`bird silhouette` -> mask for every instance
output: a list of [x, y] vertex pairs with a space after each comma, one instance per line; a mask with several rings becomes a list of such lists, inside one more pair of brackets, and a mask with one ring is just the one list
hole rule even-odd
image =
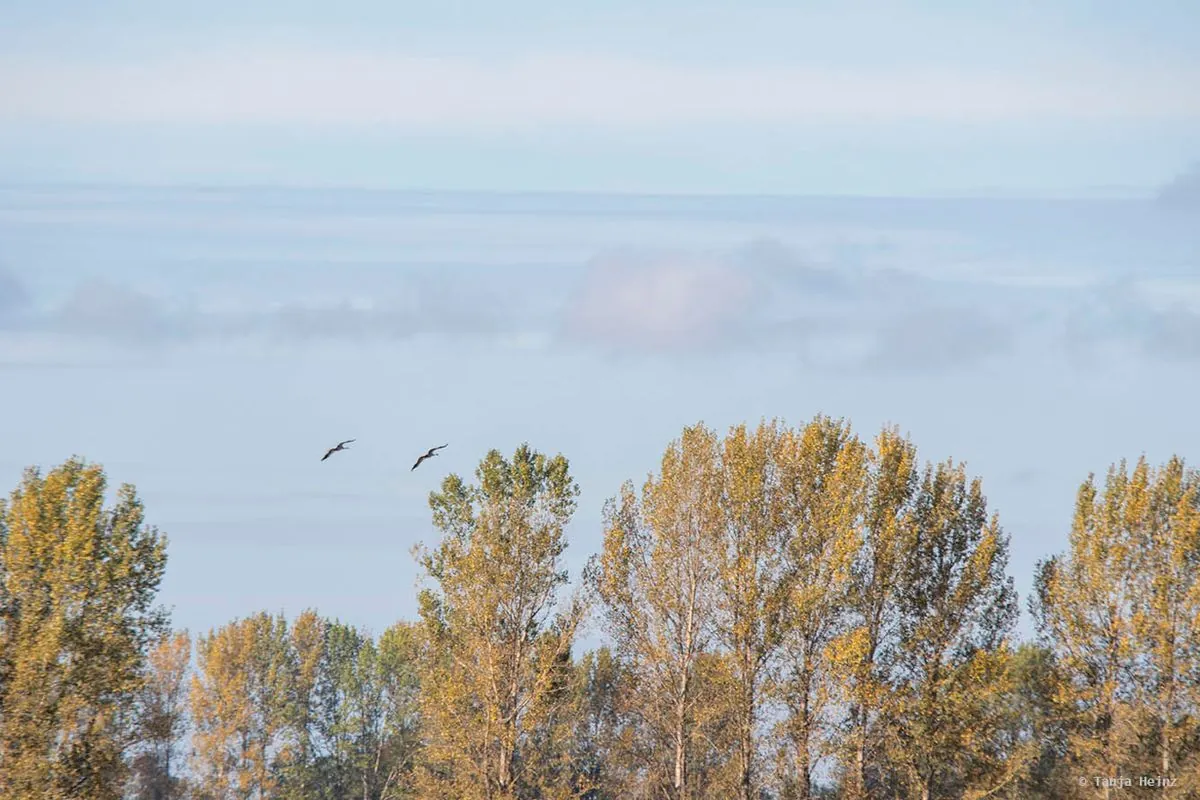
[[448, 446], [447, 444], [443, 444], [443, 445], [431, 448], [424, 454], [419, 457], [412, 467], [410, 471], [414, 470], [425, 460], [437, 455], [437, 451]]
[[323, 461], [329, 458], [334, 453], [346, 449], [345, 445], [346, 445], [357, 440], [353, 439], [349, 439], [341, 442], [327, 451], [321, 459]]

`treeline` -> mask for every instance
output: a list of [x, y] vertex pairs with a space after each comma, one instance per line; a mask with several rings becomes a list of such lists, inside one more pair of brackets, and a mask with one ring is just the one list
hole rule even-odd
[[[1200, 476], [1177, 457], [1160, 466], [1115, 464], [1101, 486], [1090, 475], [1079, 488], [1068, 552], [1039, 563], [1029, 608], [1039, 633], [1035, 641], [1014, 641], [1018, 599], [1007, 571], [1008, 538], [977, 480], [959, 462], [920, 463], [912, 443], [892, 428], [865, 442], [842, 421], [820, 416], [795, 430], [773, 421], [720, 434], [701, 425], [686, 428], [642, 485], [627, 483], [605, 507], [603, 549], [573, 583], [561, 565], [578, 492], [566, 459], [519, 447], [511, 458], [489, 452], [470, 482], [451, 474], [429, 500], [440, 540], [416, 552], [427, 578], [416, 621], [399, 622], [377, 636], [308, 610], [292, 619], [258, 613], [198, 636], [174, 630], [154, 599], [166, 563], [166, 544], [128, 485], [106, 509], [104, 471], [75, 458], [45, 474], [31, 468], [0, 512], [0, 799], [141, 798], [158, 800], [631, 799], [969, 798], [1200, 797]], [[586, 625], [599, 625], [607, 645], [582, 654], [576, 644]]]

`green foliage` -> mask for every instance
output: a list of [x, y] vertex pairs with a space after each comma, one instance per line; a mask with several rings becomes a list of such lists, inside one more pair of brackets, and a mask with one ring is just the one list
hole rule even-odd
[[73, 459], [43, 474], [30, 468], [6, 504], [0, 503], [0, 798], [86, 798], [96, 800], [119, 797], [127, 770], [125, 757], [136, 738], [135, 708], [144, 680], [147, 653], [165, 630], [165, 613], [153, 605], [166, 562], [166, 538], [144, 524], [143, 507], [132, 485], [120, 486], [113, 506], [105, 508], [106, 477], [101, 467]]
[[498, 798], [569, 796], [576, 790], [564, 766], [571, 754], [560, 715], [571, 699], [561, 685], [569, 676], [570, 647], [584, 610], [577, 599], [559, 611], [559, 593], [568, 581], [560, 562], [566, 545], [564, 530], [574, 512], [578, 490], [563, 456], [548, 457], [523, 444], [508, 461], [497, 451], [490, 452], [477, 467], [473, 486], [452, 474], [429, 499], [435, 525], [444, 535], [437, 548], [417, 552], [433, 585], [421, 595], [422, 632], [428, 645], [422, 668], [422, 716], [424, 743], [417, 781], [423, 797]]
[[1200, 797], [1200, 688], [1200, 488], [1200, 475], [1176, 456], [1156, 470], [1142, 457], [1131, 472], [1124, 461], [1110, 467], [1102, 491], [1091, 476], [1079, 487], [1068, 552], [1040, 563], [1031, 607], [1044, 642], [1061, 666], [1055, 697], [1067, 738], [1066, 763], [1075, 773], [1110, 776], [1176, 776], [1175, 797]]

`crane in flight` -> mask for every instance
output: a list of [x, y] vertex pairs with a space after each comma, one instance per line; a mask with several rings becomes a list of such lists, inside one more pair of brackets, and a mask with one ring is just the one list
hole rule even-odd
[[349, 439], [341, 442], [327, 451], [321, 459], [323, 461], [329, 458], [333, 453], [347, 449], [346, 445], [357, 440], [353, 439]]
[[419, 457], [412, 467], [410, 471], [415, 470], [424, 460], [439, 455], [435, 452], [448, 446], [447, 444], [443, 444], [443, 445], [431, 448], [424, 454]]

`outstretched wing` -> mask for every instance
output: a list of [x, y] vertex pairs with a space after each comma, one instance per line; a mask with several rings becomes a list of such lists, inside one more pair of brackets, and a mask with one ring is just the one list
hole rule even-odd
[[448, 446], [448, 444], [443, 444], [443, 445], [431, 448], [430, 453], [432, 453], [444, 448]]
[[339, 443], [338, 447], [340, 448], [349, 443], [355, 442], [357, 440], [355, 439], [349, 439], [351, 440], [346, 440], [340, 443]]
[[333, 452], [335, 452], [336, 448], [330, 448], [324, 455], [321, 459], [321, 461], [328, 459]]
[[412, 467], [410, 471], [414, 470], [429, 456], [426, 454], [419, 457]]

